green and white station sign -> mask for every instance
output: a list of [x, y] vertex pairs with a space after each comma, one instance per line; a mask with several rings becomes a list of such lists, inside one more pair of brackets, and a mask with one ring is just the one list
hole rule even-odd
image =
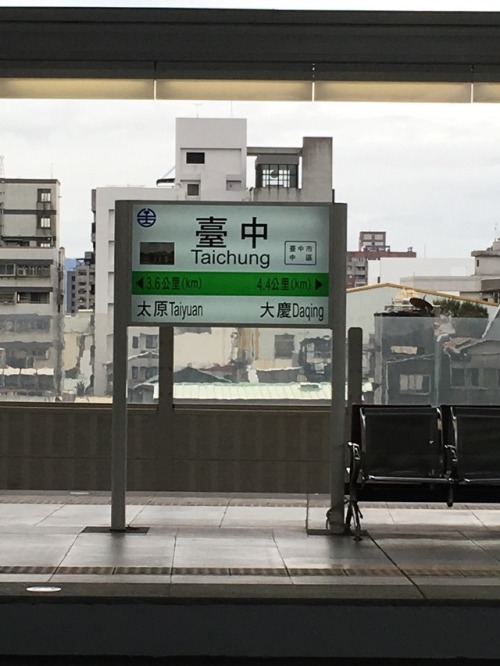
[[131, 325], [206, 325], [226, 325], [328, 327], [330, 319], [329, 304], [329, 261], [331, 204], [287, 204], [152, 202], [134, 202], [131, 207]]

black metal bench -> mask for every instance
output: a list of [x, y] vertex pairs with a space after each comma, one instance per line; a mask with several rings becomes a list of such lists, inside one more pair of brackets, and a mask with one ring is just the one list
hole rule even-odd
[[362, 516], [358, 503], [358, 490], [371, 484], [420, 484], [428, 487], [447, 486], [447, 503], [451, 506], [453, 499], [453, 491], [455, 480], [451, 474], [455, 448], [445, 443], [442, 437], [441, 413], [439, 409], [428, 406], [384, 406], [354, 406], [351, 442], [349, 443], [350, 457], [348, 470], [349, 476], [349, 495], [347, 503], [346, 528], [350, 530], [351, 522], [354, 522], [356, 540], [360, 538]]
[[451, 473], [457, 490], [462, 486], [489, 486], [500, 485], [500, 406], [443, 406], [442, 410], [444, 419], [444, 437], [449, 449], [453, 452], [453, 463]]

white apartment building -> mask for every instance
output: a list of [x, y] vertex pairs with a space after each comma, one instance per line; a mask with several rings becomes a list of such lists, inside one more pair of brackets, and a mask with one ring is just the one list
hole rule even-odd
[[[113, 336], [115, 201], [121, 200], [172, 201], [176, 200], [205, 201], [283, 201], [291, 202], [332, 201], [332, 139], [304, 138], [302, 148], [247, 148], [247, 125], [245, 119], [181, 118], [176, 120], [176, 150], [175, 177], [169, 181], [158, 181], [168, 186], [146, 187], [104, 187], [96, 189], [93, 196], [94, 219], [95, 287], [95, 345], [94, 390], [96, 395], [105, 395], [110, 390], [110, 374], [113, 346]], [[141, 368], [137, 365], [142, 353], [153, 350], [153, 336], [157, 336], [157, 328], [134, 328], [129, 331], [129, 357], [137, 369], [137, 376], [141, 376]], [[215, 352], [227, 353], [234, 339], [234, 329], [225, 329], [225, 339], [217, 338]], [[255, 188], [247, 189], [247, 157], [255, 157], [256, 177]], [[150, 354], [144, 356], [148, 362], [148, 374], [153, 373]], [[227, 357], [213, 360], [220, 363], [227, 361]]]
[[63, 315], [63, 250], [58, 248], [59, 232], [59, 182], [55, 180], [0, 178], [0, 395], [11, 399], [17, 396], [37, 396], [54, 397], [60, 393], [62, 381]]
[[455, 295], [496, 303], [500, 303], [500, 239], [495, 239], [490, 247], [482, 250], [473, 250], [469, 258], [415, 258], [411, 259], [393, 258], [389, 259], [385, 258], [369, 262], [369, 284], [399, 283], [409, 287], [417, 288], [432, 291], [440, 291]]
[[[368, 285], [393, 283], [445, 291], [449, 293], [455, 291], [460, 291], [460, 287], [474, 271], [474, 259], [465, 257], [461, 258], [393, 257], [383, 257], [368, 262]], [[427, 278], [427, 285], [422, 284], [419, 278]], [[455, 281], [459, 289], [453, 288]]]

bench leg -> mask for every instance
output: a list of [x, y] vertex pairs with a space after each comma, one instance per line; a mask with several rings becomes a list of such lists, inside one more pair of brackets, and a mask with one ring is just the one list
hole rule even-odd
[[448, 507], [452, 507], [454, 502], [454, 492], [455, 486], [454, 484], [450, 484], [448, 490], [447, 505]]
[[351, 521], [355, 522], [354, 523], [354, 527], [355, 533], [354, 539], [358, 541], [362, 539], [361, 534], [361, 518], [363, 518], [362, 514], [359, 508], [358, 501], [355, 499], [348, 499], [348, 506], [346, 516], [346, 530], [350, 531]]

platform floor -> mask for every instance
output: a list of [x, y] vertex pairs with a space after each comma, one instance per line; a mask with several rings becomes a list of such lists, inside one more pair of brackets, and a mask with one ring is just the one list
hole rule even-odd
[[251, 595], [303, 596], [302, 586], [308, 596], [377, 599], [500, 599], [500, 504], [468, 505], [414, 504], [362, 503], [364, 536], [359, 543], [349, 536], [334, 537], [323, 534], [328, 498], [319, 496], [222, 496], [157, 493], [151, 494], [129, 493], [127, 503], [127, 521], [130, 526], [144, 529], [124, 534], [110, 534], [110, 499], [107, 493], [33, 493], [0, 492], [0, 592], [26, 594], [28, 584], [60, 585], [60, 594], [76, 593], [75, 582], [92, 586], [78, 586], [79, 593], [123, 594], [123, 586], [130, 586], [132, 594], [163, 595], [204, 594], [203, 587], [209, 585], [210, 596], [247, 595], [252, 585]]
[[316, 496], [193, 495], [177, 493], [130, 493], [127, 497], [127, 522], [136, 530], [122, 534], [110, 533], [110, 498], [108, 493], [0, 492], [0, 655], [97, 655], [285, 657], [298, 656], [433, 658], [500, 658], [500, 504], [469, 505], [362, 503], [364, 535], [360, 542], [349, 536], [330, 536], [324, 528], [328, 497]]

